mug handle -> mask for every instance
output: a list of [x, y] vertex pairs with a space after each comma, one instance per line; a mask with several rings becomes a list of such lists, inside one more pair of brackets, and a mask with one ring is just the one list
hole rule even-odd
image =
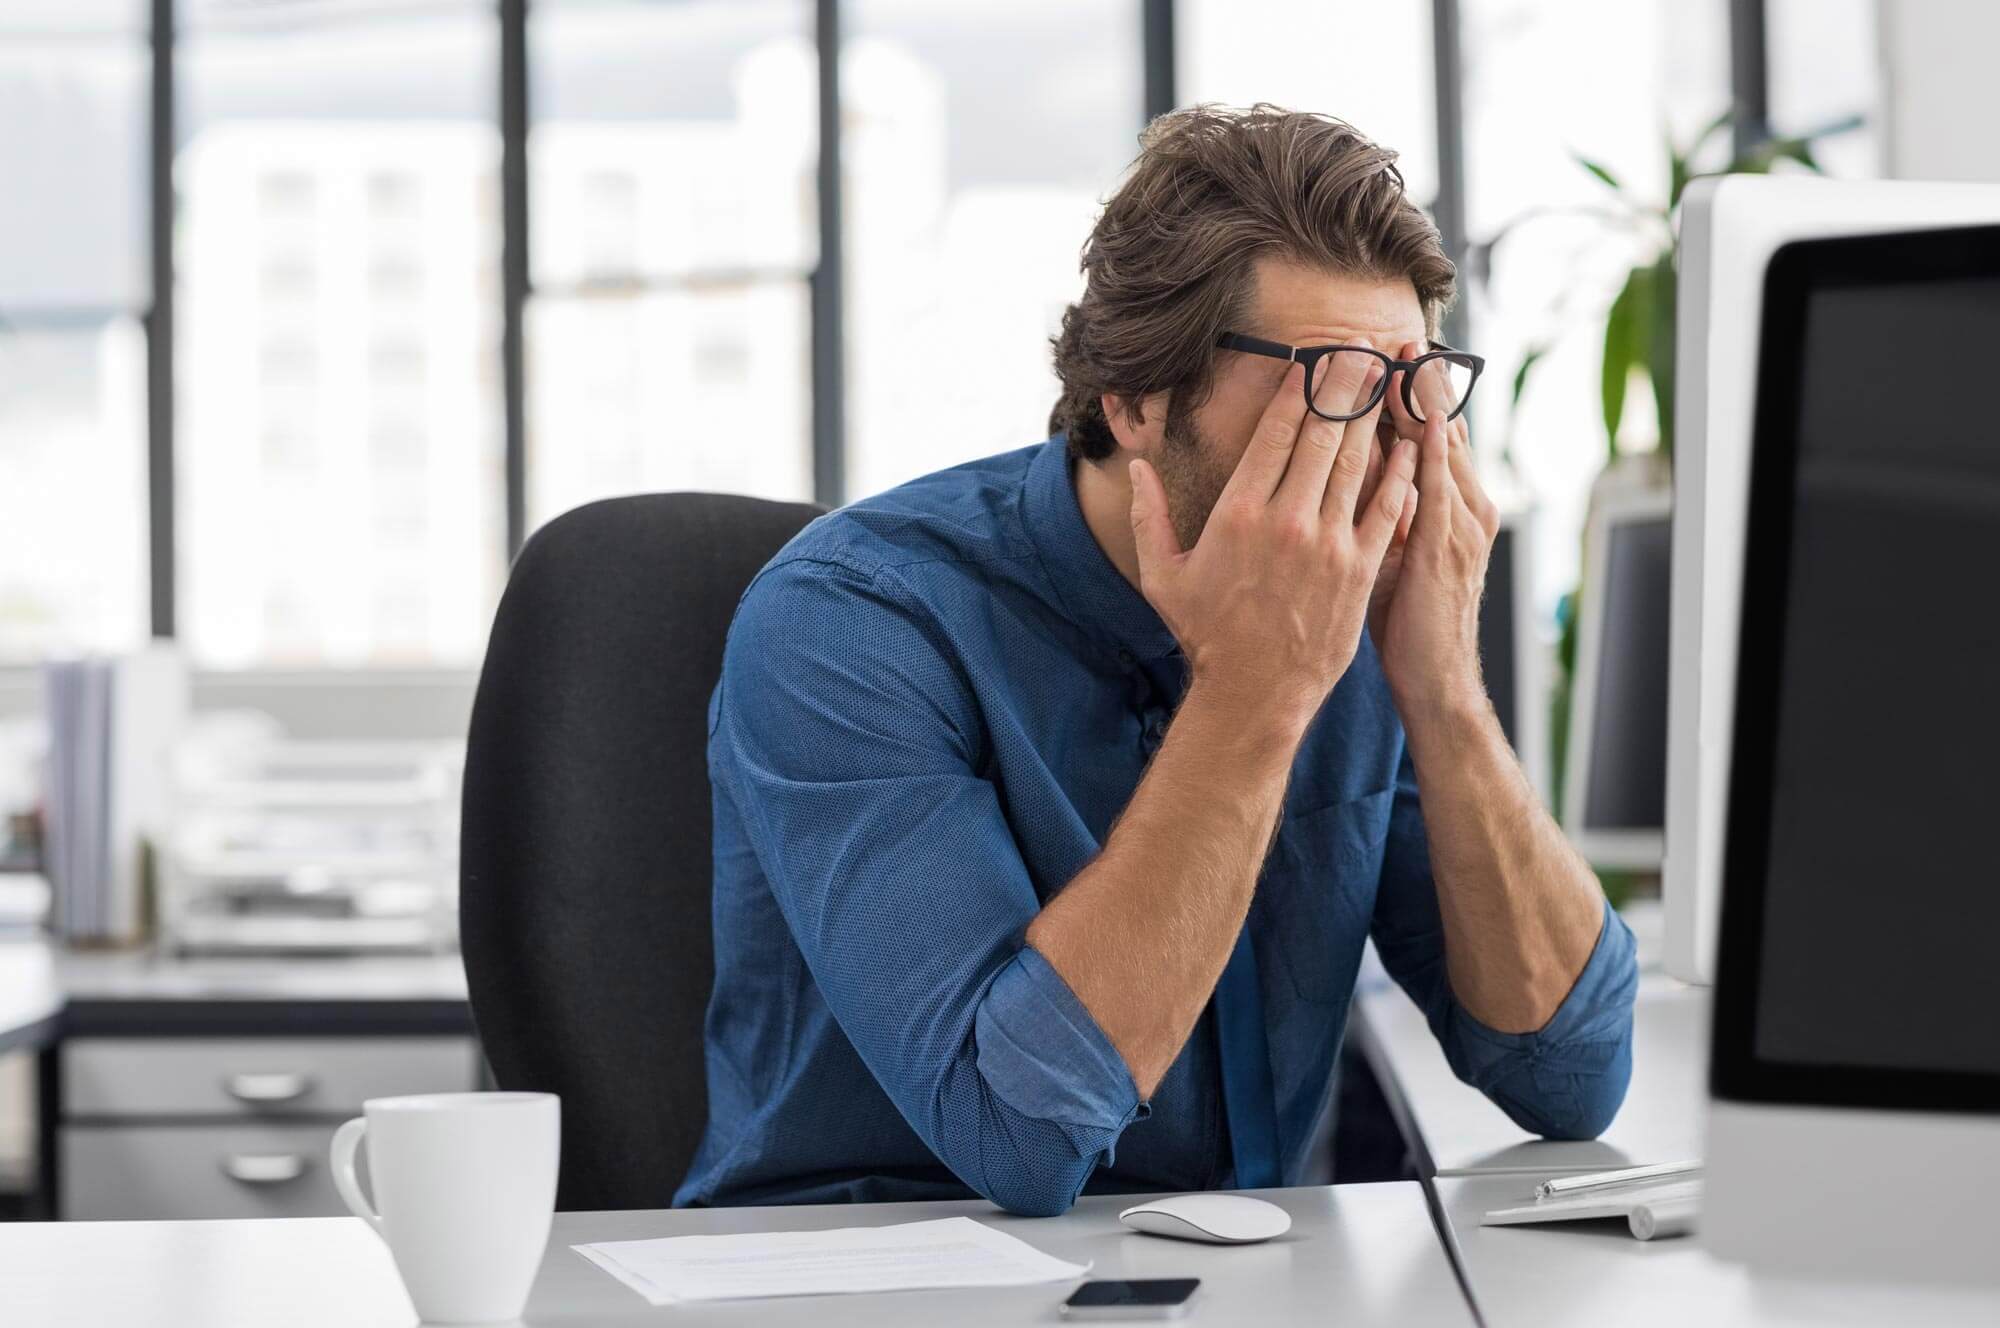
[[356, 1151], [367, 1129], [367, 1119], [358, 1117], [345, 1122], [333, 1136], [330, 1149], [330, 1167], [336, 1189], [353, 1214], [367, 1222], [374, 1231], [386, 1241], [381, 1217], [369, 1204], [362, 1193], [355, 1168]]

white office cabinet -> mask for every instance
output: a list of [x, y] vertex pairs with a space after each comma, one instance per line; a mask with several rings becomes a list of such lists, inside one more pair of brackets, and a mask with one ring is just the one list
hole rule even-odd
[[332, 1131], [371, 1097], [472, 1090], [480, 1085], [476, 1046], [469, 1036], [207, 1037], [77, 1037], [66, 1042], [60, 1053], [62, 1116], [57, 1171], [61, 1215], [66, 1219], [113, 1220], [336, 1215], [345, 1212], [326, 1171], [326, 1154]]
[[63, 1053], [63, 1102], [68, 1116], [252, 1115], [271, 1116], [353, 1115], [367, 1098], [471, 1088], [476, 1071], [475, 1051], [469, 1038], [445, 1037], [209, 1038], [93, 1038], [68, 1044]]
[[71, 1220], [131, 1220], [325, 1216], [345, 1212], [327, 1170], [327, 1150], [336, 1124], [69, 1125], [61, 1133], [62, 1216]]

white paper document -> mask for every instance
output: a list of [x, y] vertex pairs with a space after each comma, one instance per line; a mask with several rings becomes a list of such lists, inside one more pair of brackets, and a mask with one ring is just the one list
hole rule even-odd
[[1033, 1285], [1081, 1278], [1090, 1267], [1057, 1260], [1008, 1235], [964, 1216], [896, 1225], [828, 1230], [685, 1236], [576, 1245], [571, 1247], [656, 1305], [763, 1297]]

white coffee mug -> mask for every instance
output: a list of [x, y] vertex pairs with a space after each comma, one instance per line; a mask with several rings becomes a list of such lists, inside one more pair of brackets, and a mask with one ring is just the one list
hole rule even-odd
[[[363, 1116], [344, 1123], [331, 1140], [331, 1171], [346, 1204], [385, 1240], [418, 1315], [426, 1322], [482, 1325], [519, 1317], [543, 1257], [553, 1214], [558, 1169], [560, 1109], [556, 1095], [524, 1092], [474, 1092], [368, 1099]], [[374, 1208], [361, 1193], [354, 1158], [365, 1134]]]

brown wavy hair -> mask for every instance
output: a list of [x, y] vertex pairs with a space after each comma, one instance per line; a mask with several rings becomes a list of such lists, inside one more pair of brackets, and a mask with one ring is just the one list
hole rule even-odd
[[1259, 103], [1246, 109], [1203, 104], [1160, 116], [1141, 134], [1141, 153], [1096, 222], [1080, 256], [1086, 290], [1066, 311], [1052, 347], [1062, 390], [1050, 416], [1050, 434], [1065, 433], [1071, 455], [1098, 462], [1114, 454], [1117, 446], [1100, 402], [1107, 392], [1133, 402], [1169, 390], [1172, 412], [1195, 410], [1212, 390], [1215, 338], [1247, 315], [1257, 258], [1273, 256], [1338, 273], [1386, 280], [1407, 277], [1414, 287], [1433, 336], [1455, 294], [1455, 273], [1434, 223], [1408, 198], [1395, 154], [1337, 118]]

